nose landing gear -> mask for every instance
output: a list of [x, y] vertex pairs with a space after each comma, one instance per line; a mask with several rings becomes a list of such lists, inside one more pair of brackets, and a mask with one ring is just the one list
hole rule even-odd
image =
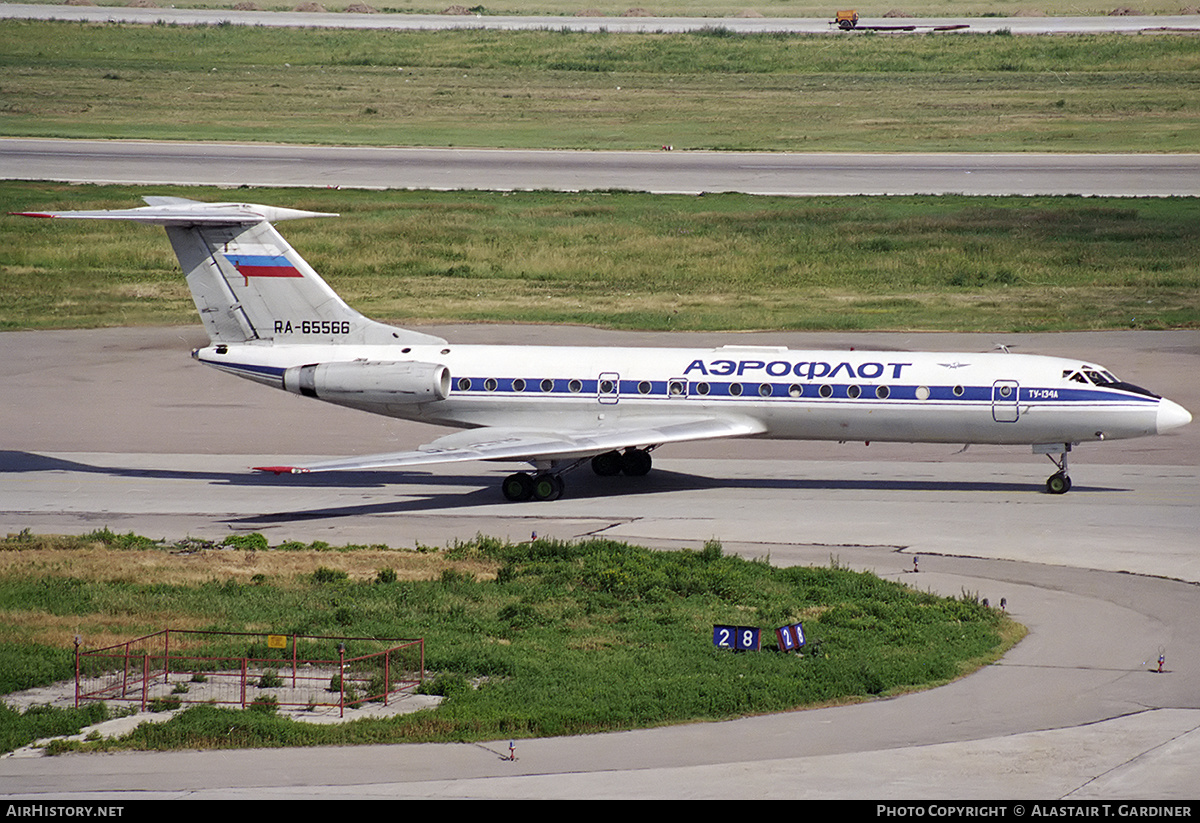
[[[1059, 469], [1046, 480], [1046, 493], [1057, 495], [1063, 494], [1070, 490], [1072, 485], [1068, 472], [1068, 454], [1071, 450], [1071, 444], [1052, 444], [1048, 446], [1034, 446], [1035, 452], [1045, 453], [1048, 458]], [[1062, 455], [1056, 458], [1055, 454]]]

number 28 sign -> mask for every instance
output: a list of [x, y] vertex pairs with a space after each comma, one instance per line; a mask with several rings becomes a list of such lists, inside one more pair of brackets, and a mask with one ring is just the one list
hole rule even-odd
[[760, 650], [761, 629], [754, 627], [719, 625], [713, 625], [713, 643], [715, 647], [737, 650]]

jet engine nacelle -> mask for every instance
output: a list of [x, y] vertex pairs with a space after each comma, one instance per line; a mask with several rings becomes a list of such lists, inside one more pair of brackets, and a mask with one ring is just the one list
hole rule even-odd
[[312, 364], [289, 368], [284, 372], [283, 387], [287, 391], [332, 402], [353, 405], [406, 405], [443, 400], [449, 395], [451, 379], [448, 368], [444, 365], [416, 362], [387, 362], [353, 361]]

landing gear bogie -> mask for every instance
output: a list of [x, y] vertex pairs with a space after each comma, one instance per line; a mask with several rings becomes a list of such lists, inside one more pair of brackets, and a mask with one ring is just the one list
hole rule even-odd
[[560, 474], [544, 473], [535, 477], [533, 481], [533, 499], [540, 501], [550, 501], [559, 499], [564, 491], [565, 485]]
[[652, 468], [652, 458], [648, 451], [641, 449], [627, 449], [621, 456], [621, 470], [626, 476], [635, 477], [646, 476]]
[[597, 476], [606, 477], [616, 476], [621, 473], [623, 460], [620, 452], [616, 451], [611, 451], [597, 455], [591, 459], [591, 466], [593, 471]]
[[532, 499], [534, 483], [533, 479], [529, 474], [522, 472], [508, 476], [502, 481], [501, 488], [503, 494], [506, 499], [513, 502], [520, 502]]
[[535, 474], [521, 472], [510, 475], [501, 482], [501, 490], [505, 499], [514, 502], [558, 500], [566, 490], [562, 475], [590, 462], [594, 474], [607, 478], [622, 474], [632, 477], [644, 476], [650, 472], [652, 467], [651, 448], [627, 448], [623, 452], [615, 450], [576, 460], [568, 465], [561, 463], [552, 463]]
[[610, 477], [622, 474], [629, 476], [643, 476], [649, 473], [652, 467], [652, 459], [647, 449], [629, 448], [622, 452], [615, 450], [597, 455], [591, 459], [592, 470], [597, 476]]
[[507, 476], [501, 483], [501, 490], [505, 498], [512, 502], [523, 502], [532, 500], [541, 501], [557, 500], [561, 497], [565, 489], [565, 483], [558, 473], [546, 472], [533, 476], [523, 472]]

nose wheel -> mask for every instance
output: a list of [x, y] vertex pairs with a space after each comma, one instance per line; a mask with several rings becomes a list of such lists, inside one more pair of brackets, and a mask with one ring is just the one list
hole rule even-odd
[[1063, 494], [1070, 490], [1071, 486], [1071, 481], [1068, 475], [1060, 471], [1050, 476], [1046, 482], [1046, 491], [1051, 494]]

